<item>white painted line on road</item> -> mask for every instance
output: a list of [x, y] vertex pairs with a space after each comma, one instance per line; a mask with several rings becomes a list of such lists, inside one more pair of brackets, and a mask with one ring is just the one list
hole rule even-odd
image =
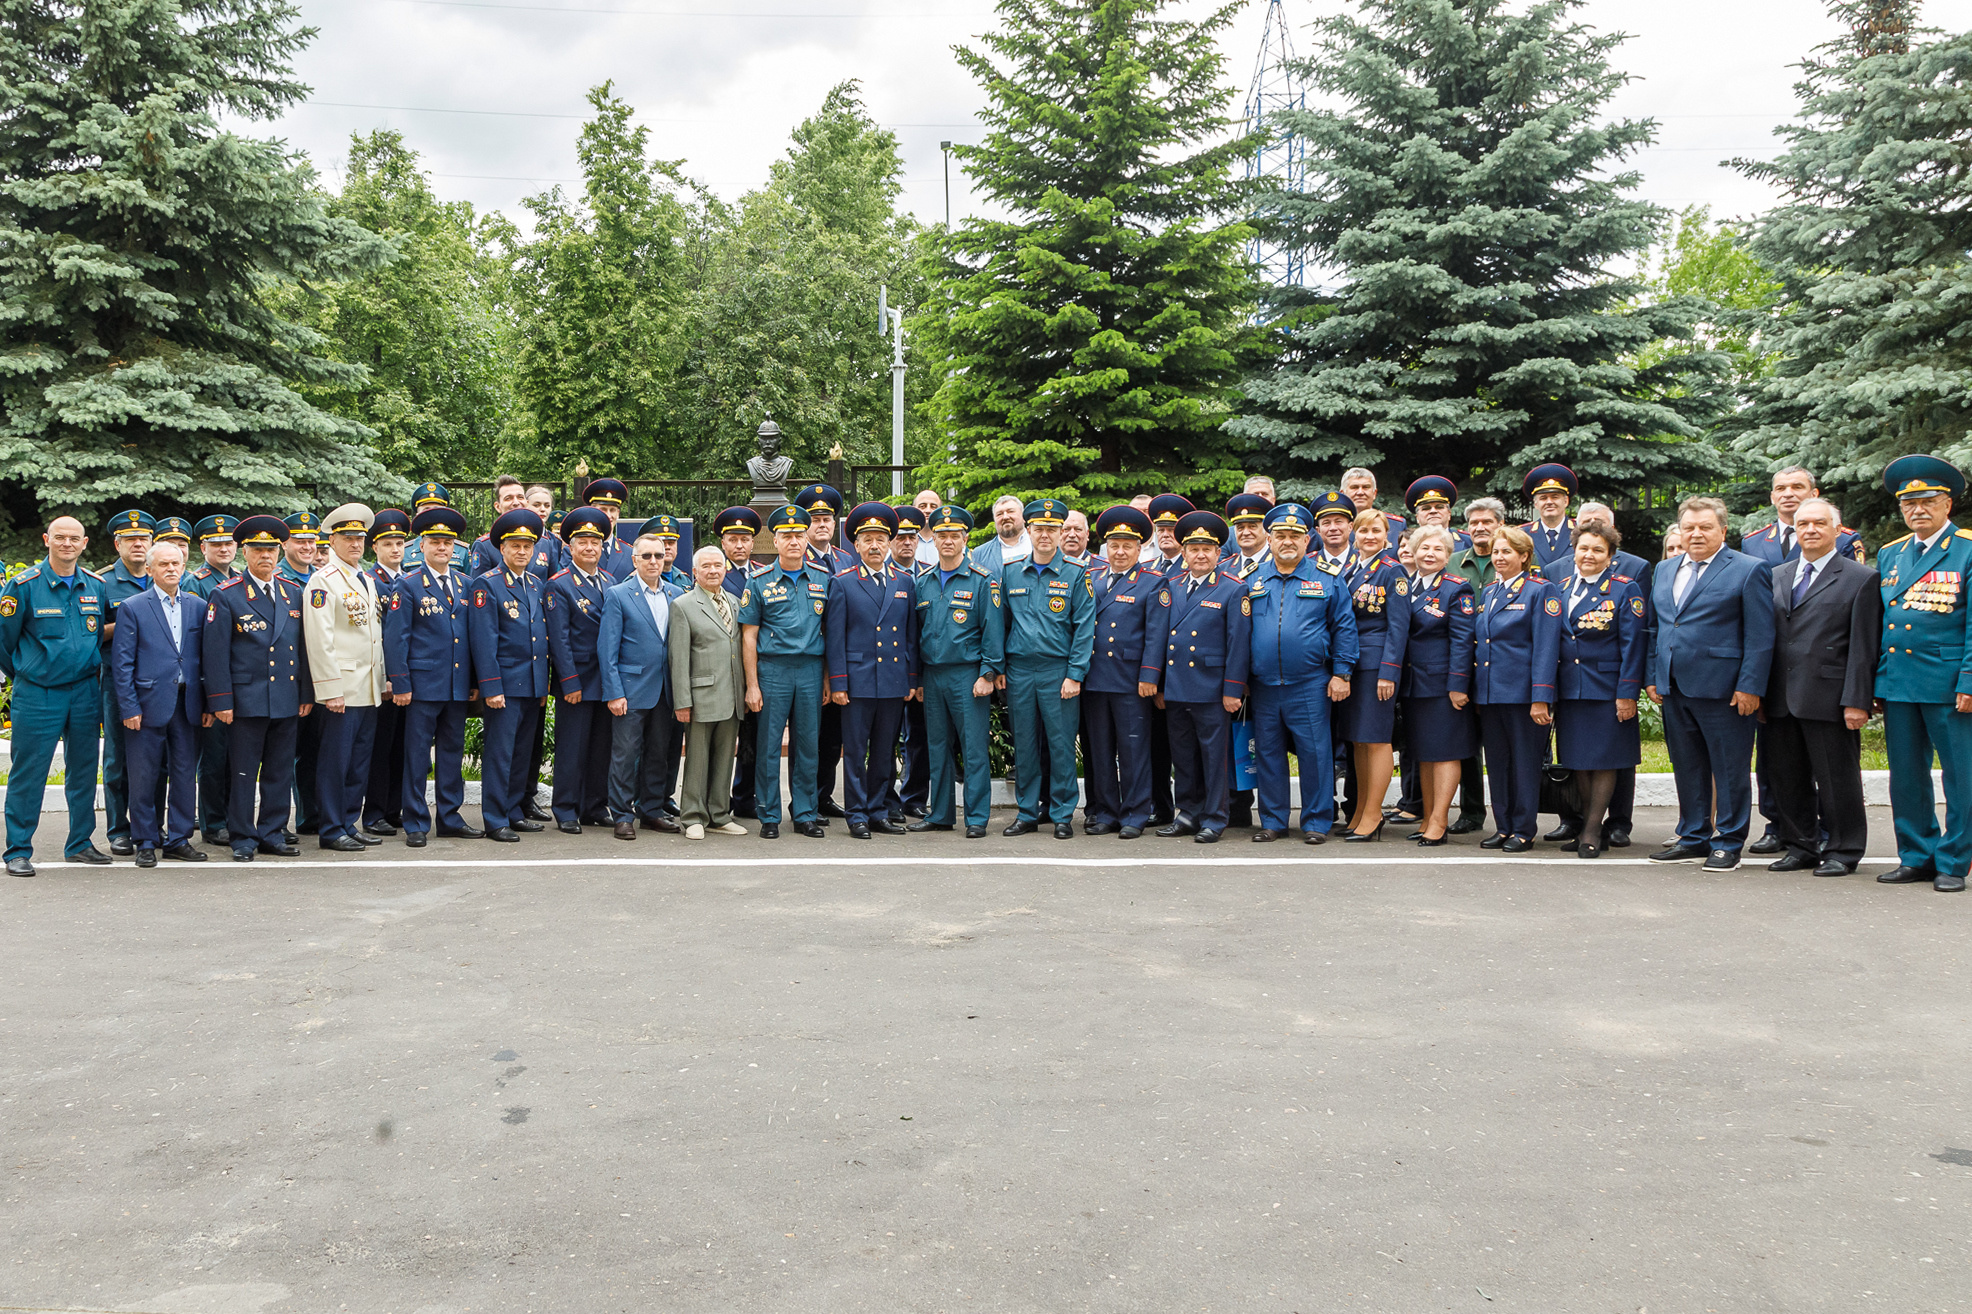
[[[1344, 867], [1360, 870], [1387, 867], [1518, 867], [1549, 864], [1587, 875], [1599, 867], [1640, 866], [1699, 871], [1699, 863], [1661, 864], [1642, 858], [1571, 859], [1564, 855], [1529, 858], [1482, 856], [1412, 857], [1311, 857], [1081, 858], [1067, 852], [1054, 856], [1020, 855], [955, 855], [842, 857], [809, 856], [796, 849], [793, 865], [803, 868], [956, 867], [1036, 866], [1055, 869], [1100, 868], [1248, 869], [1258, 867]], [[691, 858], [593, 857], [388, 860], [384, 862], [266, 858], [251, 865], [254, 871], [317, 869], [366, 870], [459, 870], [633, 867], [748, 870], [771, 864], [782, 867], [789, 865], [785, 850], [757, 858]], [[102, 870], [85, 863], [37, 863], [37, 870]], [[201, 864], [161, 862], [157, 872], [202, 870]], [[248, 865], [215, 858], [217, 868], [243, 871]], [[1764, 872], [1764, 864], [1746, 862], [1738, 870], [1743, 873]], [[1896, 857], [1863, 858], [1863, 864], [1896, 863]], [[131, 869], [128, 861], [118, 861], [113, 870]]]

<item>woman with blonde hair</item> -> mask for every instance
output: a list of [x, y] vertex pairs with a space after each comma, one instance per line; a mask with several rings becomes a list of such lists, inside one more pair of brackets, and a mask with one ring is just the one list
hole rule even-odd
[[1445, 570], [1456, 544], [1452, 534], [1441, 526], [1416, 528], [1411, 539], [1416, 578], [1408, 587], [1409, 620], [1401, 691], [1406, 732], [1405, 757], [1417, 763], [1422, 796], [1420, 828], [1407, 836], [1425, 846], [1446, 844], [1449, 807], [1459, 787], [1461, 761], [1479, 751], [1476, 719], [1469, 706], [1473, 667], [1475, 602], [1470, 582]]
[[1388, 550], [1388, 523], [1382, 512], [1372, 509], [1359, 512], [1354, 521], [1354, 552], [1341, 577], [1351, 596], [1360, 652], [1349, 698], [1337, 709], [1339, 738], [1352, 746], [1356, 806], [1343, 842], [1371, 842], [1381, 838], [1383, 801], [1391, 781], [1397, 686], [1403, 672], [1409, 629], [1409, 581], [1404, 567]]

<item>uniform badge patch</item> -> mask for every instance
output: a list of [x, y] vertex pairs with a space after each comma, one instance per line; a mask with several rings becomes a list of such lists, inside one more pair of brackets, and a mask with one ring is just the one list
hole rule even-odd
[[390, 599], [390, 610], [395, 611], [399, 610], [401, 603], [401, 596], [393, 592]]
[[1474, 610], [1473, 601], [1469, 595], [1462, 595], [1460, 599], [1461, 613], [1467, 615], [1474, 615]]
[[216, 621], [216, 615], [217, 611], [216, 604], [209, 605], [206, 618], [208, 624]]
[[1640, 618], [1644, 616], [1645, 612], [1645, 605], [1642, 597], [1633, 597], [1631, 600], [1631, 609], [1634, 615]]
[[1059, 596], [1051, 596], [1048, 601], [1048, 605], [1050, 610], [1057, 613], [1064, 612], [1068, 601], [1064, 598]]
[[1395, 584], [1395, 591], [1398, 596], [1406, 596], [1408, 591], [1408, 582], [1400, 577]]
[[739, 604], [742, 608], [750, 603], [750, 587], [743, 587], [742, 591], [739, 598]]
[[1242, 597], [1241, 604], [1242, 616], [1251, 617], [1251, 606], [1250, 597]]
[[474, 606], [477, 608], [483, 608], [487, 603], [488, 595], [485, 589], [481, 588], [476, 590], [474, 596]]
[[1168, 608], [1171, 604], [1171, 598], [1169, 589], [1159, 591], [1158, 597], [1160, 605]]
[[88, 631], [93, 633], [97, 628], [98, 621], [96, 617], [90, 616], [85, 619], [85, 624]]
[[11, 595], [0, 597], [0, 617], [12, 617], [18, 609], [18, 599]]
[[317, 588], [310, 591], [309, 599], [311, 607], [318, 609], [324, 608], [327, 604], [328, 594], [326, 588]]
[[1551, 597], [1545, 602], [1545, 611], [1551, 616], [1559, 616], [1561, 613], [1561, 605], [1559, 600]]
[[821, 600], [816, 600], [813, 604], [814, 611], [818, 616], [825, 614], [825, 602]]
[[959, 609], [954, 611], [953, 616], [954, 623], [962, 625], [966, 622], [968, 614], [964, 609]]

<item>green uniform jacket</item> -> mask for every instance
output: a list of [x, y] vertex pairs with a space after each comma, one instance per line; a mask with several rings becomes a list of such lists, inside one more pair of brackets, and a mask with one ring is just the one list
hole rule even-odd
[[70, 583], [53, 574], [46, 558], [10, 581], [0, 593], [0, 670], [10, 677], [41, 686], [62, 686], [93, 675], [103, 665], [101, 636], [110, 611], [107, 593], [100, 576], [78, 565]]
[[1887, 701], [1953, 705], [1957, 694], [1972, 694], [1972, 608], [1968, 608], [1966, 588], [1972, 580], [1972, 531], [1947, 526], [1934, 549], [1918, 557], [1918, 540], [1911, 535], [1884, 546], [1878, 556], [1885, 624], [1874, 696]]

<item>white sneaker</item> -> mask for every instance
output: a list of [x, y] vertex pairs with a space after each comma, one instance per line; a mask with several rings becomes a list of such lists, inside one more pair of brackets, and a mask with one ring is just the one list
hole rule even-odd
[[702, 840], [705, 836], [705, 828], [697, 823], [693, 823], [685, 828], [685, 838], [692, 840]]
[[750, 834], [747, 828], [733, 820], [718, 826], [711, 828], [711, 833], [733, 836], [742, 836]]

